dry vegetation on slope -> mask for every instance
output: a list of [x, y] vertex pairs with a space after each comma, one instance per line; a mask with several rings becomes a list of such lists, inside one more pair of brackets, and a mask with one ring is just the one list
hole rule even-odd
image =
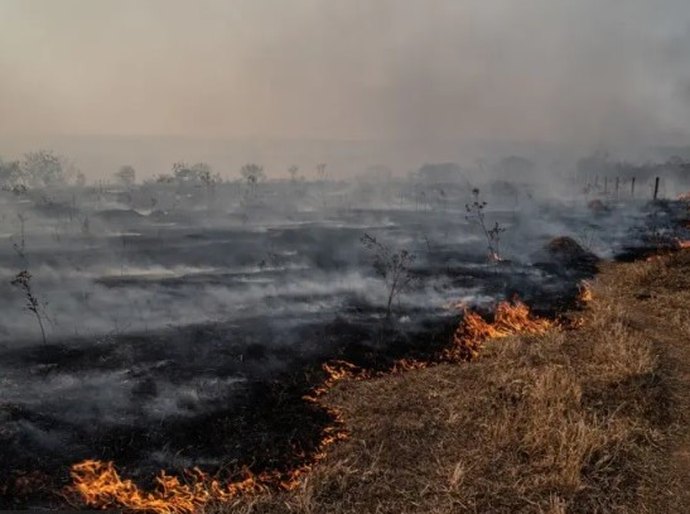
[[686, 314], [690, 305], [690, 252], [686, 251], [646, 262], [605, 265], [593, 288], [594, 295], [577, 330], [553, 330], [544, 335], [515, 336], [488, 344], [477, 361], [463, 365], [442, 365], [372, 380], [343, 382], [327, 393], [326, 403], [342, 412], [352, 437], [335, 448], [296, 491], [242, 499], [230, 509], [234, 512], [362, 513], [531, 512], [688, 512], [687, 481], [689, 443], [686, 432], [690, 402], [690, 320]]

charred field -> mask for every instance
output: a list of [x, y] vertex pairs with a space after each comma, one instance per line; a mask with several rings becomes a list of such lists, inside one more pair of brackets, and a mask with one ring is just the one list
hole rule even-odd
[[[687, 207], [684, 202], [618, 199], [598, 193], [605, 210], [591, 204], [592, 196], [555, 194], [523, 185], [488, 184], [480, 186], [487, 222], [501, 227], [500, 258], [487, 258], [487, 241], [465, 207], [474, 201], [472, 189], [464, 184], [422, 185], [400, 181], [392, 185], [268, 182], [248, 191], [236, 184], [217, 184], [213, 189], [152, 183], [125, 190], [101, 187], [1, 194], [3, 244], [0, 250], [0, 388], [0, 508], [86, 506], [69, 491], [71, 466], [88, 459], [115, 463], [120, 474], [150, 490], [160, 470], [179, 478], [195, 466], [222, 482], [235, 482], [264, 473], [286, 474], [314, 460], [334, 415], [327, 408], [305, 399], [328, 378], [322, 365], [343, 360], [370, 373], [385, 372], [401, 361], [438, 362], [462, 319], [464, 306], [489, 315], [497, 302], [518, 296], [538, 316], [552, 318], [574, 306], [581, 282], [597, 273], [597, 259], [639, 260], [686, 240]], [[404, 268], [405, 287], [393, 296], [376, 263], [404, 251], [412, 257]], [[45, 327], [38, 325], [27, 306], [27, 294], [12, 281], [25, 269], [30, 275], [30, 289]], [[379, 246], [366, 245], [365, 235]]]

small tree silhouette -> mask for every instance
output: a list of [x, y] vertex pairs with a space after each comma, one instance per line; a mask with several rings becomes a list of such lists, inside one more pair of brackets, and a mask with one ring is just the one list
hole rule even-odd
[[256, 198], [258, 185], [260, 182], [266, 178], [263, 167], [253, 163], [248, 163], [243, 166], [240, 171], [242, 177], [248, 186], [247, 195], [248, 196], [247, 200]]
[[466, 211], [466, 219], [471, 223], [478, 225], [482, 231], [486, 239], [489, 253], [489, 259], [495, 262], [501, 261], [500, 248], [500, 235], [507, 230], [496, 221], [491, 229], [487, 227], [485, 216], [485, 209], [488, 203], [480, 197], [480, 191], [477, 187], [472, 190], [473, 200], [471, 203], [465, 205]]
[[136, 180], [136, 170], [130, 165], [122, 165], [114, 175], [115, 180], [120, 184], [126, 187], [130, 188], [135, 184]]
[[47, 344], [47, 340], [41, 312], [43, 307], [38, 298], [32, 290], [31, 281], [32, 276], [28, 270], [24, 270], [19, 272], [11, 282], [12, 285], [18, 288], [23, 292], [26, 302], [25, 309], [30, 312], [35, 316], [41, 332], [43, 344]]
[[295, 165], [293, 165], [288, 168], [288, 174], [289, 172], [291, 182], [296, 182], [298, 177], [299, 167]]
[[392, 306], [394, 299], [398, 297], [410, 284], [414, 278], [414, 276], [409, 267], [414, 261], [416, 257], [404, 249], [395, 252], [388, 246], [380, 242], [374, 237], [366, 233], [361, 237], [361, 242], [367, 250], [373, 253], [374, 257], [373, 265], [375, 272], [385, 281], [388, 291], [388, 295], [386, 309], [386, 319], [390, 319], [392, 312]]

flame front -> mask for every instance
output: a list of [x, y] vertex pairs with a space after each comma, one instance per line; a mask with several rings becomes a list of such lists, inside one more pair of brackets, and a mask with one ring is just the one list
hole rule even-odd
[[594, 299], [591, 283], [583, 279], [578, 286], [578, 292], [577, 299], [578, 303], [582, 304], [586, 304], [590, 302]]
[[208, 504], [228, 503], [242, 496], [256, 494], [272, 490], [293, 490], [299, 486], [301, 480], [317, 463], [325, 458], [329, 446], [348, 437], [341, 415], [337, 410], [319, 404], [319, 398], [338, 382], [347, 378], [364, 378], [364, 371], [345, 361], [335, 361], [322, 365], [327, 377], [321, 386], [313, 390], [312, 394], [303, 398], [325, 409], [331, 415], [332, 423], [323, 428], [318, 446], [310, 457], [305, 459], [301, 465], [288, 471], [274, 471], [255, 474], [246, 468], [243, 478], [224, 484], [197, 468], [185, 471], [185, 482], [162, 471], [156, 479], [156, 489], [150, 492], [144, 491], [131, 480], [121, 478], [113, 463], [96, 460], [87, 460], [71, 466], [71, 475], [73, 483], [69, 490], [78, 494], [85, 505], [98, 508], [113, 508], [160, 514], [190, 514], [201, 511]]
[[113, 463], [89, 459], [71, 467], [72, 482], [71, 491], [76, 492], [87, 506], [99, 508], [116, 508], [160, 514], [191, 514], [199, 511], [209, 504], [229, 503], [241, 496], [261, 493], [273, 489], [292, 490], [299, 486], [301, 480], [315, 465], [326, 457], [329, 446], [348, 437], [342, 414], [336, 409], [323, 405], [320, 398], [341, 380], [361, 380], [423, 368], [439, 362], [461, 362], [476, 357], [484, 343], [490, 339], [502, 338], [519, 333], [541, 334], [556, 326], [554, 322], [531, 314], [528, 306], [518, 300], [499, 302], [491, 323], [476, 313], [465, 308], [465, 314], [462, 322], [455, 331], [451, 347], [441, 354], [439, 361], [404, 359], [396, 361], [388, 371], [375, 373], [341, 360], [327, 362], [322, 366], [326, 379], [303, 399], [327, 410], [333, 422], [324, 428], [317, 448], [300, 466], [288, 471], [274, 471], [255, 474], [245, 469], [243, 478], [225, 484], [196, 468], [185, 472], [185, 482], [162, 471], [156, 479], [156, 488], [152, 491], [144, 491], [131, 480], [121, 478]]
[[122, 479], [116, 469], [114, 463], [95, 460], [87, 460], [72, 466], [71, 475], [73, 482], [71, 489], [79, 495], [83, 503], [91, 507], [124, 509], [130, 511], [152, 512], [158, 514], [191, 514], [199, 511], [209, 504], [229, 503], [241, 496], [253, 495], [271, 490], [293, 490], [299, 486], [301, 478], [312, 469], [313, 465], [326, 458], [328, 446], [347, 437], [347, 433], [342, 428], [342, 421], [337, 413], [331, 411], [336, 422], [324, 428], [321, 441], [313, 455], [301, 466], [286, 472], [273, 471], [255, 474], [248, 470], [244, 471], [244, 478], [224, 484], [197, 468], [185, 472], [186, 481], [182, 482], [177, 476], [168, 475], [163, 470], [157, 478], [155, 491], [145, 492], [130, 479]]
[[169, 476], [162, 472], [156, 480], [158, 488], [155, 492], [144, 493], [129, 479], [121, 479], [112, 462], [88, 460], [73, 466], [71, 472], [74, 483], [73, 487], [80, 494], [87, 505], [102, 508], [115, 506], [133, 510], [138, 510], [165, 513], [192, 512], [205, 504], [204, 499], [211, 496], [204, 482], [198, 482], [191, 485], [183, 484], [175, 477]]
[[491, 339], [501, 339], [519, 333], [542, 334], [554, 327], [554, 322], [550, 320], [533, 316], [528, 306], [516, 298], [512, 303], [507, 301], [500, 302], [495, 311], [493, 322], [488, 322], [478, 313], [465, 309], [464, 320], [454, 333], [452, 346], [443, 353], [446, 359], [452, 361], [461, 361], [476, 358], [485, 342]]
[[112, 462], [104, 462], [96, 460], [87, 460], [73, 466], [71, 470], [73, 481], [73, 489], [78, 492], [86, 505], [101, 508], [113, 507], [165, 514], [185, 514], [194, 512], [211, 502], [226, 502], [242, 494], [253, 494], [267, 490], [270, 479], [275, 478], [268, 475], [253, 475], [248, 472], [246, 478], [224, 485], [196, 468], [186, 472], [187, 483], [181, 482], [179, 478], [162, 472], [156, 479], [156, 489], [152, 492], [144, 492], [132, 481], [120, 477]]

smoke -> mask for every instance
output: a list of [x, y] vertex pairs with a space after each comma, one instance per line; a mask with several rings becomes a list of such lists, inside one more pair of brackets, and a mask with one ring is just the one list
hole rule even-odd
[[[209, 0], [194, 3], [156, 0], [115, 2], [10, 0], [0, 6], [0, 108], [0, 133], [24, 138], [0, 148], [3, 153], [21, 152], [31, 144], [53, 142], [47, 135], [174, 135], [208, 140], [252, 137], [262, 139], [372, 140], [393, 142], [390, 148], [357, 150], [372, 165], [401, 151], [417, 164], [431, 157], [457, 159], [458, 145], [475, 150], [480, 143], [539, 142], [578, 148], [605, 145], [676, 144], [688, 135], [690, 72], [684, 53], [690, 42], [690, 10], [682, 0], [580, 1], [529, 0], [400, 2], [387, 0], [339, 3], [310, 0], [229, 3]], [[272, 153], [263, 146], [240, 145], [243, 159], [271, 161]], [[199, 142], [194, 150], [213, 161], [215, 151]], [[175, 154], [175, 142], [167, 141], [167, 160]], [[319, 148], [314, 160], [334, 150]], [[101, 154], [115, 143], [101, 141]], [[112, 158], [128, 159], [120, 149]]]
[[[117, 454], [129, 430], [146, 430], [130, 459], [201, 462], [208, 456], [190, 449], [176, 422], [210, 435], [208, 455], [227, 458], [212, 442], [223, 438], [226, 451], [235, 440], [208, 428], [204, 415], [229, 415], [234, 401], [251, 413], [250, 384], [266, 384], [339, 353], [386, 351], [398, 343], [427, 345], [429, 329], [458, 315], [449, 306], [461, 302], [481, 305], [520, 292], [535, 306], [562, 300], [587, 270], [566, 268], [545, 255], [544, 244], [556, 235], [568, 235], [606, 257], [642, 237], [643, 205], [657, 168], [638, 169], [638, 197], [602, 189], [562, 162], [600, 145], [626, 149], [655, 144], [675, 145], [689, 133], [690, 69], [684, 59], [690, 38], [690, 10], [679, 0], [657, 2], [584, 0], [407, 1], [239, 0], [233, 2], [153, 0], [90, 1], [4, 0], [0, 7], [0, 155], [11, 158], [35, 147], [50, 146], [71, 157], [90, 179], [109, 176], [124, 162], [136, 166], [139, 179], [170, 170], [171, 162], [204, 160], [227, 178], [249, 160], [266, 166], [268, 175], [285, 177], [288, 165], [299, 164], [299, 179], [261, 183], [149, 183], [122, 190], [106, 187], [61, 187], [0, 192], [0, 372], [5, 402], [0, 408], [10, 469], [33, 469], [49, 452], [60, 465], [108, 447]], [[385, 322], [389, 288], [360, 239], [366, 232], [386, 244], [391, 256], [403, 250], [415, 256], [409, 288], [393, 301], [390, 341]], [[483, 230], [465, 219], [475, 185], [489, 201]], [[12, 286], [12, 277], [26, 269], [42, 309], [27, 310], [27, 293]], [[501, 262], [487, 262], [489, 230], [494, 225], [501, 235]], [[326, 180], [310, 181], [317, 162], [328, 162]], [[48, 345], [42, 342], [34, 314], [45, 317]], [[614, 179], [604, 171], [584, 169], [596, 179]], [[660, 210], [654, 222], [662, 228], [671, 215]], [[357, 174], [357, 181], [332, 180]]]

